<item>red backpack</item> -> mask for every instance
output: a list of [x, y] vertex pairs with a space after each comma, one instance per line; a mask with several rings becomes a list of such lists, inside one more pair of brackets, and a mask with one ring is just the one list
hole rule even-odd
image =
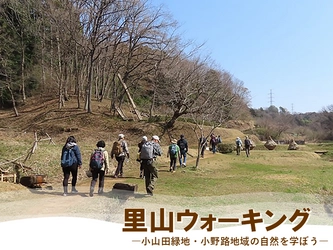
[[104, 161], [104, 154], [102, 149], [95, 149], [91, 156], [90, 161], [90, 165], [89, 163], [90, 168], [95, 169], [101, 169], [103, 167]]

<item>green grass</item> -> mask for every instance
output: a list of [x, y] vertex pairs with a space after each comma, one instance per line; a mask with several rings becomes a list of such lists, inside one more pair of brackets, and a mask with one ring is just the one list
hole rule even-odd
[[[175, 173], [168, 172], [169, 162], [165, 154], [158, 160], [159, 177], [155, 192], [159, 194], [186, 197], [198, 197], [267, 192], [277, 192], [289, 194], [333, 194], [333, 171], [332, 164], [329, 160], [333, 149], [333, 143], [324, 145], [320, 144], [305, 145], [296, 151], [290, 151], [286, 150], [287, 145], [279, 146], [278, 150], [252, 150], [248, 159], [243, 151], [239, 157], [234, 152], [230, 154], [213, 154], [207, 150], [205, 158], [200, 160], [198, 169], [194, 168], [195, 158], [188, 157], [187, 168], [178, 169]], [[24, 164], [31, 167], [33, 170], [21, 174], [47, 174], [50, 183], [61, 184], [62, 178], [62, 173], [59, 165], [62, 143], [50, 144], [46, 140], [39, 143], [36, 152]], [[139, 164], [135, 159], [137, 149], [134, 145], [131, 149], [131, 160], [125, 164], [124, 172], [125, 178], [120, 179], [106, 178], [106, 186], [111, 188], [114, 183], [120, 181], [132, 184], [138, 184], [140, 192], [144, 192], [144, 181], [139, 178]], [[25, 140], [14, 140], [0, 142], [0, 163], [7, 159], [13, 159], [24, 156], [20, 161], [24, 159], [32, 145]], [[79, 142], [84, 161], [83, 169], [80, 176], [79, 185], [86, 185], [91, 180], [84, 175], [84, 170], [88, 170], [88, 161], [91, 150], [95, 147], [93, 142]], [[318, 156], [314, 151], [324, 148], [330, 152], [324, 157]], [[11, 165], [0, 165], [1, 169], [7, 168]], [[191, 148], [191, 153], [195, 154], [196, 150]], [[166, 152], [165, 144], [162, 149]], [[111, 146], [111, 141], [106, 143]], [[110, 147], [106, 147], [109, 152]]]

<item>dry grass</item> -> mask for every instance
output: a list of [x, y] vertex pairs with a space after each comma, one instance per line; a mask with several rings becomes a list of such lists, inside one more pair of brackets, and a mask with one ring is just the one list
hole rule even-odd
[[[161, 135], [163, 152], [166, 152], [170, 137], [178, 138], [180, 134], [184, 134], [190, 143], [190, 153], [196, 157], [197, 137], [192, 128], [191, 124], [178, 122], [175, 128], [167, 134], [163, 134], [160, 125], [151, 123], [130, 121], [125, 122], [111, 117], [108, 111], [108, 102], [99, 103], [93, 102], [93, 109], [94, 113], [89, 115], [82, 111], [75, 109], [75, 102], [71, 102], [62, 110], [57, 110], [57, 104], [55, 100], [49, 100], [41, 104], [28, 105], [19, 108], [20, 116], [16, 119], [11, 112], [0, 112], [0, 153], [1, 157], [0, 164], [9, 159], [19, 158], [24, 159], [34, 142], [33, 131], [38, 131], [39, 138], [45, 138], [45, 133], [49, 133], [56, 145], [51, 144], [47, 141], [39, 141], [37, 150], [25, 164], [33, 169], [30, 173], [48, 175], [50, 184], [55, 185], [61, 185], [62, 173], [59, 164], [61, 148], [65, 140], [69, 135], [73, 135], [77, 138], [84, 160], [84, 169], [80, 172], [79, 185], [87, 186], [90, 180], [85, 174], [88, 164], [89, 156], [97, 141], [101, 139], [106, 141], [108, 151], [110, 151], [112, 143], [120, 132], [125, 134], [130, 146], [131, 158], [125, 165], [125, 178], [120, 179], [106, 178], [106, 188], [111, 188], [115, 182], [124, 182], [139, 185], [139, 192], [144, 192], [144, 181], [139, 178], [139, 164], [135, 159], [138, 142], [143, 135], [149, 136], [156, 134]], [[199, 169], [194, 168], [196, 158], [188, 156], [187, 167], [180, 169], [172, 174], [168, 172], [169, 166], [169, 161], [165, 154], [158, 159], [159, 178], [156, 189], [156, 193], [183, 197], [214, 196], [263, 192], [271, 192], [315, 194], [331, 194], [333, 189], [333, 171], [330, 162], [313, 152], [317, 145], [303, 146], [298, 151], [287, 151], [287, 145], [279, 145], [275, 150], [252, 150], [250, 158], [246, 157], [244, 151], [240, 157], [233, 154], [213, 154], [207, 150], [205, 159], [200, 159]], [[244, 137], [243, 133], [236, 129], [217, 128], [215, 133], [222, 136], [223, 143], [233, 143], [237, 136]], [[7, 183], [0, 183], [0, 191], [23, 188], [21, 186]], [[76, 129], [69, 132], [64, 131], [69, 128]], [[254, 138], [257, 145], [263, 143]], [[7, 164], [0, 167], [5, 168], [12, 164]], [[210, 129], [206, 127], [206, 132]]]

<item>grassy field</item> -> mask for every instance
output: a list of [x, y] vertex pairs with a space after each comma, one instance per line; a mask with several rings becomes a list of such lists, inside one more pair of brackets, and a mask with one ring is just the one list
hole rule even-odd
[[[176, 197], [213, 197], [231, 195], [239, 195], [261, 193], [270, 193], [322, 195], [331, 195], [333, 191], [333, 143], [309, 143], [300, 146], [299, 150], [293, 151], [287, 150], [288, 145], [278, 145], [272, 152], [266, 149], [263, 142], [258, 141], [255, 137], [250, 138], [257, 144], [248, 159], [243, 151], [239, 157], [234, 152], [229, 154], [213, 154], [207, 150], [204, 158], [199, 161], [199, 168], [195, 168], [195, 157], [188, 157], [187, 168], [178, 169], [174, 174], [169, 172], [169, 159], [165, 156], [170, 137], [177, 138], [184, 133], [189, 142], [191, 155], [196, 156], [197, 137], [193, 130], [193, 125], [185, 122], [177, 122], [175, 128], [167, 133], [162, 135], [160, 124], [131, 121], [123, 121], [109, 116], [109, 102], [93, 102], [95, 113], [89, 115], [83, 111], [76, 108], [75, 100], [66, 103], [66, 107], [60, 110], [56, 108], [57, 99], [52, 99], [43, 103], [39, 100], [30, 100], [29, 104], [20, 107], [20, 117], [14, 117], [11, 111], [0, 111], [0, 168], [6, 170], [14, 164], [5, 164], [7, 160], [15, 159], [22, 163], [33, 145], [34, 139], [33, 130], [46, 132], [52, 137], [54, 144], [46, 140], [40, 140], [34, 153], [24, 164], [33, 170], [21, 174], [47, 174], [49, 184], [54, 186], [62, 184], [62, 171], [59, 165], [61, 149], [67, 137], [72, 134], [76, 136], [82, 153], [84, 164], [79, 176], [78, 185], [88, 186], [90, 181], [85, 172], [88, 168], [89, 157], [97, 141], [103, 138], [106, 142], [106, 148], [109, 152], [113, 141], [119, 132], [125, 134], [130, 146], [130, 160], [125, 163], [124, 174], [125, 178], [115, 179], [108, 176], [106, 180], [106, 189], [111, 189], [115, 182], [125, 182], [131, 184], [138, 184], [138, 192], [145, 193], [144, 182], [139, 176], [139, 164], [136, 160], [137, 144], [143, 135], [150, 136], [154, 134], [161, 135], [164, 154], [158, 160], [159, 177], [156, 188], [155, 193], [162, 195], [172, 195]], [[236, 137], [246, 137], [239, 128], [217, 128], [214, 132], [222, 137], [223, 143], [233, 143]], [[18, 184], [0, 183], [0, 191], [13, 190], [21, 188]], [[327, 154], [321, 156], [315, 153], [316, 150], [327, 150]], [[65, 128], [77, 128], [76, 132], [63, 132]], [[203, 132], [207, 134], [211, 127], [205, 127]], [[39, 139], [46, 138], [39, 135]]]
[[[159, 177], [156, 188], [156, 194], [186, 197], [198, 197], [267, 192], [277, 192], [289, 194], [308, 194], [331, 195], [333, 191], [333, 171], [331, 159], [333, 150], [333, 144], [309, 144], [301, 146], [299, 150], [287, 150], [287, 145], [278, 145], [276, 149], [271, 151], [265, 149], [260, 145], [252, 151], [250, 157], [246, 158], [245, 151], [238, 157], [235, 152], [228, 154], [215, 153], [206, 151], [205, 158], [201, 158], [197, 170], [195, 166], [195, 157], [188, 156], [187, 168], [178, 168], [174, 174], [169, 172], [169, 160], [166, 156], [167, 145], [161, 145], [164, 153], [158, 160]], [[61, 185], [62, 175], [59, 163], [62, 141], [53, 144], [46, 141], [40, 141], [35, 152], [24, 164], [34, 169], [22, 174], [46, 174], [51, 185]], [[22, 162], [31, 146], [31, 137], [20, 136], [20, 138], [13, 138], [9, 141], [0, 141], [0, 154], [2, 159], [18, 159]], [[145, 192], [143, 179], [139, 179], [139, 164], [136, 160], [136, 146], [130, 146], [131, 156], [129, 161], [125, 163], [124, 172], [125, 178], [115, 179], [110, 177], [106, 177], [106, 188], [111, 188], [115, 182], [123, 182], [131, 184], [138, 184], [139, 192]], [[94, 142], [79, 142], [84, 161], [84, 165], [81, 171], [78, 185], [89, 185], [90, 179], [86, 177], [85, 172], [88, 168], [88, 161], [90, 153], [94, 146]], [[321, 156], [313, 152], [322, 149], [328, 150], [328, 154]], [[196, 148], [191, 148], [190, 153], [195, 156]], [[111, 164], [116, 164], [115, 160], [111, 160]], [[1, 183], [0, 190], [5, 186]], [[112, 145], [110, 140], [106, 145]], [[110, 152], [110, 146], [106, 148]]]

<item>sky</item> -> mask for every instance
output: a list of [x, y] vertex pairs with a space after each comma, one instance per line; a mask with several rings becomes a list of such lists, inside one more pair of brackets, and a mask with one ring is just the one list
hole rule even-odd
[[209, 55], [219, 68], [228, 72], [243, 83], [250, 93], [250, 108], [266, 108], [271, 105], [284, 108], [293, 113], [319, 112], [333, 104], [333, 0], [327, 0], [173, 0], [151, 0], [152, 6], [162, 6], [163, 10], [169, 12], [174, 20], [178, 22], [180, 27], [178, 31], [184, 41], [193, 40], [197, 45], [205, 43], [202, 51], [202, 55]]

